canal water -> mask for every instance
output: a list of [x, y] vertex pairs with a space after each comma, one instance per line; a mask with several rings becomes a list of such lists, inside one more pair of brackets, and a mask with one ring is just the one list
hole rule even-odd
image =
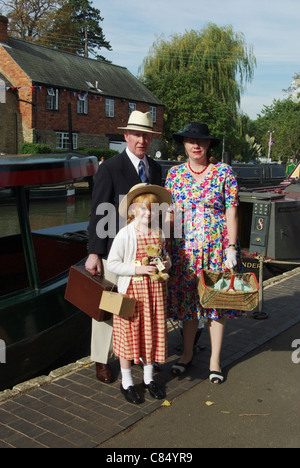
[[[81, 222], [88, 222], [91, 208], [91, 198], [89, 194], [83, 193], [85, 194], [76, 194], [72, 200], [46, 201], [32, 201], [30, 204], [30, 208], [29, 212], [31, 229], [34, 231], [45, 228]], [[0, 205], [0, 237], [19, 233], [19, 225], [17, 211], [15, 205]]]

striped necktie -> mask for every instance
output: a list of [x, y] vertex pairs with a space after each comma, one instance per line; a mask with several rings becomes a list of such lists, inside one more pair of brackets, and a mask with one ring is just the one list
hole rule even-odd
[[147, 183], [149, 183], [149, 180], [146, 174], [145, 166], [143, 161], [140, 161], [139, 164], [139, 176], [142, 182]]

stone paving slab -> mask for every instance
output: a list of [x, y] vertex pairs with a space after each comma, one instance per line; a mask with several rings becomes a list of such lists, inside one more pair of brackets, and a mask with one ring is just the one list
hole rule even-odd
[[[144, 400], [142, 404], [137, 406], [126, 402], [120, 391], [119, 366], [117, 360], [112, 364], [116, 382], [109, 385], [103, 384], [96, 380], [94, 364], [86, 358], [49, 374], [17, 386], [11, 390], [0, 393], [0, 448], [91, 448], [96, 447], [158, 409], [165, 402], [153, 400], [141, 385], [143, 373], [139, 366], [133, 366], [133, 378]], [[274, 282], [265, 284], [264, 292], [263, 311], [268, 313], [267, 320], [254, 320], [251, 314], [245, 319], [227, 321], [222, 356], [222, 364], [224, 368], [300, 321], [300, 268], [290, 273], [283, 275]], [[169, 370], [180, 355], [182, 347], [180, 335], [177, 329], [170, 328], [168, 335], [169, 345], [169, 356], [167, 362], [161, 366], [160, 372], [154, 378], [166, 388], [166, 400], [171, 401], [207, 378], [210, 349], [208, 331], [205, 327], [198, 344], [193, 363], [187, 376], [174, 378]]]

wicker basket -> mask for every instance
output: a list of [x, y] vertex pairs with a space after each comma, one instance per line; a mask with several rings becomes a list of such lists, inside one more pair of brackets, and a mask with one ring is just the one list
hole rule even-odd
[[[205, 308], [224, 309], [233, 309], [247, 311], [253, 311], [258, 305], [258, 297], [259, 285], [254, 273], [236, 274], [232, 271], [223, 273], [215, 272], [203, 269], [199, 278], [198, 286], [198, 290], [201, 305]], [[234, 286], [234, 278], [242, 279], [252, 287], [252, 291], [235, 291]], [[231, 281], [229, 288], [225, 290], [214, 289], [214, 286], [221, 278], [230, 279]]]

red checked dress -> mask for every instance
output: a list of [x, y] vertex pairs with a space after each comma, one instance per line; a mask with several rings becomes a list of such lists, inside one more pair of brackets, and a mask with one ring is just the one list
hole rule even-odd
[[[127, 292], [127, 295], [136, 299], [137, 303], [133, 317], [129, 318], [125, 318], [114, 316], [113, 330], [113, 341], [114, 353], [118, 356], [128, 360], [133, 360], [138, 365], [140, 356], [146, 364], [150, 364], [154, 362], [165, 362], [167, 354], [166, 293], [166, 282], [151, 281], [149, 275], [144, 275], [141, 282], [136, 282], [131, 279]], [[143, 257], [147, 257], [146, 246], [148, 243], [159, 245], [161, 240], [157, 237], [150, 237], [136, 230], [137, 240], [137, 251], [136, 260], [141, 261]]]

